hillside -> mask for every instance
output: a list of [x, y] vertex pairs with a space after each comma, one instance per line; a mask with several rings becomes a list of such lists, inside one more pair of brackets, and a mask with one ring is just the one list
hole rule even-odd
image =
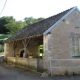
[[11, 36], [7, 34], [0, 34], [0, 55], [2, 55], [4, 50], [4, 40], [5, 40]]
[[7, 39], [7, 38], [11, 36], [8, 34], [0, 34], [0, 41], [2, 41], [3, 39], [3, 41]]

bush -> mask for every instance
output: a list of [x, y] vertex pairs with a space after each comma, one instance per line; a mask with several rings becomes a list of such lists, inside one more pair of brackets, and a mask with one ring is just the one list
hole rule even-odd
[[4, 50], [4, 45], [1, 45], [0, 43], [0, 52], [3, 52]]

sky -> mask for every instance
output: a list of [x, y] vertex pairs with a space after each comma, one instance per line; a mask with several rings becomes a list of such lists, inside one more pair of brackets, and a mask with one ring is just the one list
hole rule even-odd
[[[22, 20], [26, 17], [32, 17], [37, 18], [41, 17], [46, 18], [54, 15], [63, 11], [72, 7], [77, 6], [80, 11], [80, 0], [7, 0], [7, 2], [3, 11], [1, 15], [0, 16], [0, 17], [5, 16], [12, 16], [17, 20]], [[0, 0], [0, 13], [2, 9], [6, 0]]]

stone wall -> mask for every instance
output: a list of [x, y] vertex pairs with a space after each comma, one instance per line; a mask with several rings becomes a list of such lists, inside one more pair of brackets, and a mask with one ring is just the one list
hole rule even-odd
[[43, 70], [43, 63], [42, 65], [43, 61], [42, 59], [30, 58], [31, 59], [27, 58], [23, 58], [13, 57], [7, 57], [7, 63], [15, 65], [29, 70], [36, 71], [36, 72], [39, 71], [39, 72]]
[[5, 43], [4, 46], [4, 55], [5, 59], [7, 57], [12, 57], [13, 55], [13, 51], [12, 44], [10, 43]]

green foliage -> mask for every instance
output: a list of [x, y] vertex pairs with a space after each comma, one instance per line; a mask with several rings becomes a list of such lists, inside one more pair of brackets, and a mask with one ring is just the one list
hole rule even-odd
[[45, 18], [38, 18], [38, 19], [31, 17], [25, 17], [24, 19], [27, 25], [29, 25], [40, 21], [44, 19]]
[[4, 52], [0, 52], [0, 56], [4, 56]]
[[11, 34], [12, 34], [23, 28], [25, 26], [27, 26], [36, 22], [43, 20], [45, 18], [38, 18], [38, 19], [31, 17], [26, 17], [25, 16], [24, 21], [17, 21], [11, 16], [4, 16], [0, 18], [0, 33], [3, 34], [8, 34], [6, 33]]
[[14, 21], [15, 19], [11, 16], [5, 16], [7, 17], [4, 16], [0, 18], [0, 33], [4, 34], [10, 31], [4, 26], [4, 25], [10, 22], [10, 21]]
[[0, 52], [3, 52], [4, 50], [4, 45], [1, 45], [0, 43]]
[[0, 34], [0, 52], [3, 52], [4, 50], [4, 40], [5, 40], [9, 37], [11, 36], [7, 34]]
[[4, 42], [3, 40], [2, 40], [0, 40], [0, 44], [2, 44], [3, 46]]
[[42, 20], [43, 20], [45, 19], [41, 17], [37, 19], [38, 21], [38, 22]]
[[19, 21], [11, 21], [7, 24], [5, 24], [5, 27], [9, 30], [9, 34], [12, 34], [23, 28], [26, 24], [25, 22]]
[[0, 34], [0, 40], [1, 42], [5, 40], [12, 35], [6, 34]]

